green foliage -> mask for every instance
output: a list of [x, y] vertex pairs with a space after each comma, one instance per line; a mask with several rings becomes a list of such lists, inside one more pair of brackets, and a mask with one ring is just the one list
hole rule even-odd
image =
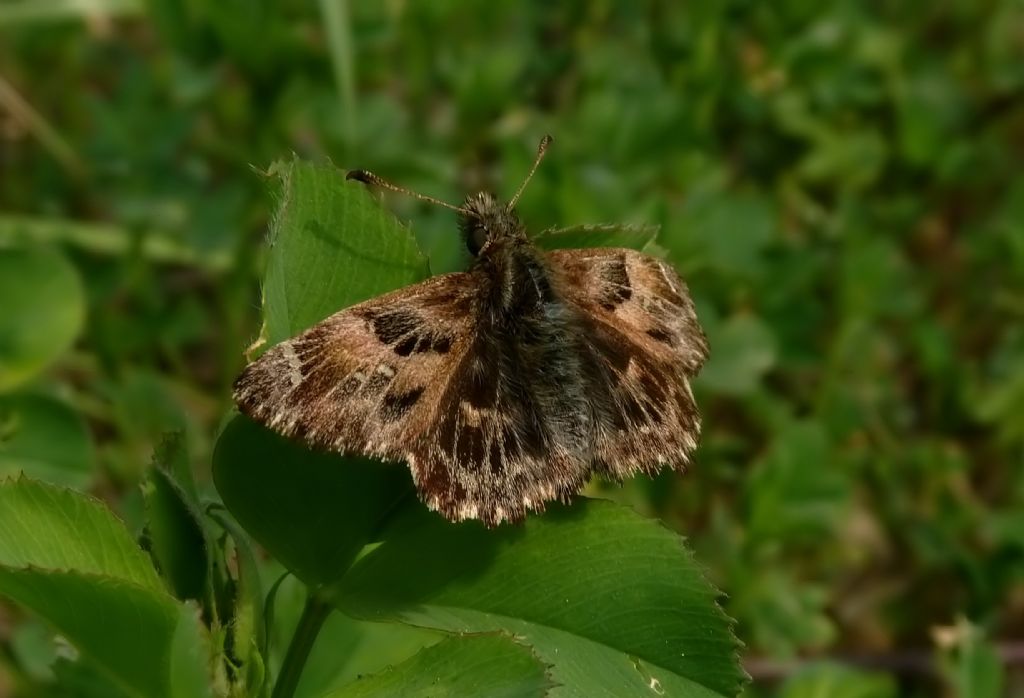
[[[458, 632], [508, 631], [530, 644], [564, 690], [555, 695], [587, 696], [610, 690], [625, 695], [640, 695], [652, 685], [678, 696], [736, 695], [743, 676], [734, 661], [738, 645], [715, 601], [715, 595], [677, 536], [619, 506], [585, 500], [529, 520], [522, 530], [506, 528], [493, 533], [476, 524], [453, 526], [415, 511], [395, 522], [380, 545], [365, 555], [331, 592], [339, 609], [361, 618], [401, 620], [414, 625]], [[411, 569], [419, 571], [415, 576], [402, 573]]]
[[0, 483], [0, 592], [41, 616], [132, 696], [159, 698], [208, 695], [204, 630], [194, 609], [176, 602], [166, 591], [147, 557], [131, 540], [126, 530], [102, 505], [79, 494], [24, 479]]

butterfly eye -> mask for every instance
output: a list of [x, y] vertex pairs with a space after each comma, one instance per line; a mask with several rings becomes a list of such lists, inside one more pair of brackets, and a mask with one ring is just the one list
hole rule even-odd
[[466, 244], [468, 250], [474, 257], [478, 255], [485, 245], [489, 237], [488, 232], [481, 219], [475, 216], [467, 216], [462, 222], [463, 233]]

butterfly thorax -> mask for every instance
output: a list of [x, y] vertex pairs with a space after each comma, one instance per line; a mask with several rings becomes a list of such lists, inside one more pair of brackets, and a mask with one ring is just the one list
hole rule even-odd
[[578, 313], [567, 304], [558, 276], [541, 251], [528, 240], [522, 225], [513, 212], [500, 208], [493, 198], [483, 195], [470, 199], [485, 207], [480, 233], [484, 241], [471, 270], [481, 284], [475, 321], [476, 337], [468, 379], [469, 390], [460, 396], [473, 410], [488, 409], [522, 426], [518, 438], [525, 454], [557, 453], [566, 458], [582, 458], [591, 432], [591, 412], [587, 404], [587, 379], [580, 361], [582, 336]]

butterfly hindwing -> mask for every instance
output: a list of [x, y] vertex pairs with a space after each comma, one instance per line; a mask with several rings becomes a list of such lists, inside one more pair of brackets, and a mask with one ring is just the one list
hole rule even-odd
[[479, 518], [491, 526], [503, 520], [520, 521], [528, 510], [543, 510], [545, 501], [567, 498], [581, 489], [590, 475], [590, 463], [584, 448], [585, 404], [553, 398], [547, 391], [543, 372], [553, 366], [528, 355], [512, 338], [498, 334], [482, 318], [474, 349], [466, 355], [441, 400], [433, 429], [411, 455], [410, 462], [418, 486], [430, 507], [442, 512], [450, 519]]
[[548, 254], [554, 274], [561, 278], [566, 301], [578, 311], [587, 340], [595, 405], [599, 409], [593, 454], [595, 469], [617, 480], [640, 471], [654, 473], [664, 465], [683, 466], [695, 447], [701, 424], [688, 381], [703, 365], [708, 349], [685, 285], [671, 267], [657, 258], [628, 249], [559, 250]]

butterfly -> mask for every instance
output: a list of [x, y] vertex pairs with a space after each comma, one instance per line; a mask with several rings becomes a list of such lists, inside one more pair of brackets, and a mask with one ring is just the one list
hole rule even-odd
[[323, 449], [408, 463], [420, 499], [450, 520], [479, 519], [489, 526], [522, 520], [528, 511], [543, 511], [546, 501], [571, 499], [596, 474], [618, 482], [637, 473], [653, 474], [665, 466], [682, 470], [696, 447], [701, 425], [690, 384], [709, 354], [687, 287], [672, 267], [661, 259], [632, 250], [611, 248], [541, 251], [530, 240], [514, 208], [552, 140], [543, 138], [529, 174], [507, 205], [485, 191], [469, 196], [460, 207], [408, 191], [363, 170], [349, 171], [347, 178], [405, 193], [457, 211], [461, 233], [474, 260], [468, 271], [439, 275], [338, 311], [297, 336], [275, 345], [245, 369], [234, 384], [234, 399], [242, 412], [273, 430]]

